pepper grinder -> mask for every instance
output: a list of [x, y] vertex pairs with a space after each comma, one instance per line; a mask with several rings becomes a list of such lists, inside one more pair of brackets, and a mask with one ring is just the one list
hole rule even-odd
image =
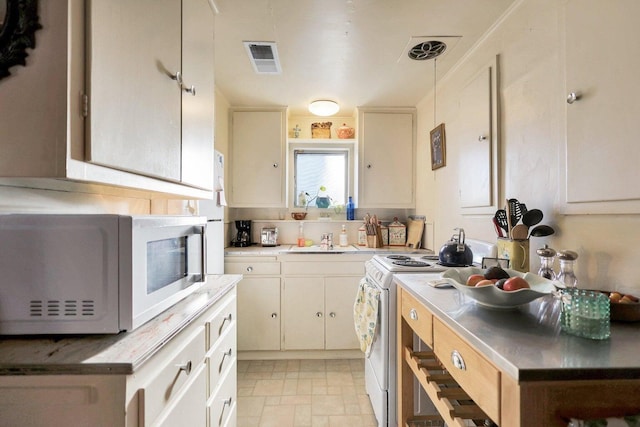
[[556, 275], [553, 269], [553, 265], [554, 259], [556, 255], [556, 251], [552, 248], [550, 248], [545, 244], [543, 248], [540, 248], [535, 251], [540, 258], [540, 267], [537, 273], [540, 276], [550, 280], [556, 280]]
[[566, 288], [577, 288], [577, 279], [574, 272], [574, 264], [579, 255], [575, 252], [570, 250], [563, 250], [558, 252], [557, 256], [560, 262], [560, 272], [557, 278], [560, 282], [564, 283]]

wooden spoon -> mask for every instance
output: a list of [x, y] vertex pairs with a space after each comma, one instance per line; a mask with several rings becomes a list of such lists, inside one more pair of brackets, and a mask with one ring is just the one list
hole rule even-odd
[[513, 227], [511, 234], [511, 238], [514, 240], [526, 240], [528, 235], [529, 229], [526, 225], [520, 224], [518, 224]]

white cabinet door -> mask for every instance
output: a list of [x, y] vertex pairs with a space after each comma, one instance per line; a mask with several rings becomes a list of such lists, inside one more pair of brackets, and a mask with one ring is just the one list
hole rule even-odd
[[330, 350], [355, 349], [359, 349], [359, 343], [355, 331], [353, 315], [353, 307], [360, 279], [356, 277], [327, 277], [325, 280], [325, 305], [326, 309], [325, 326], [325, 349]]
[[238, 350], [280, 350], [281, 337], [280, 304], [280, 279], [265, 277], [249, 277], [241, 280], [237, 286], [238, 334]]
[[182, 97], [182, 182], [207, 189], [213, 189], [214, 110], [214, 17], [208, 0], [190, 0], [183, 3], [182, 58], [182, 75], [184, 82]]
[[285, 133], [286, 129], [285, 120], [285, 109], [280, 109], [273, 111], [231, 111], [231, 145], [230, 149], [231, 165], [231, 184], [230, 205], [234, 207], [285, 207], [286, 203], [285, 192]]
[[415, 207], [414, 183], [415, 179], [415, 139], [416, 129], [415, 110], [411, 109], [393, 110], [373, 110], [361, 109], [360, 114], [360, 127], [359, 136], [360, 144], [358, 208], [410, 208]]
[[317, 350], [324, 349], [324, 319], [325, 315], [324, 296], [324, 279], [320, 277], [307, 277], [303, 278], [286, 278], [284, 285], [283, 307], [284, 315], [284, 350]]
[[[559, 95], [564, 98], [573, 92], [581, 97], [571, 104], [567, 103], [566, 188], [566, 199], [571, 208], [586, 208], [592, 213], [596, 211], [625, 212], [640, 212], [640, 187], [636, 185], [640, 178], [638, 166], [640, 162], [640, 150], [630, 148], [640, 132], [640, 105], [637, 101], [640, 96], [640, 86], [636, 83], [640, 70], [640, 39], [637, 28], [637, 18], [640, 14], [640, 2], [633, 0], [612, 0], [604, 4], [597, 0], [572, 0], [566, 2], [565, 14], [566, 32], [566, 93]], [[609, 202], [595, 209], [588, 204], [594, 202]], [[593, 173], [594, 169], [607, 172]]]
[[89, 51], [87, 60], [89, 105], [87, 157], [89, 161], [116, 169], [131, 171], [142, 174], [177, 181], [181, 179], [181, 90], [171, 76], [181, 70], [181, 0], [125, 0], [95, 1], [88, 2], [88, 25]]

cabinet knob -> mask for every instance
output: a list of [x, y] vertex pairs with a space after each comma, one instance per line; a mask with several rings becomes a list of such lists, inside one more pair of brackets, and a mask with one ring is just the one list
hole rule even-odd
[[451, 354], [451, 360], [454, 366], [459, 369], [462, 370], [466, 370], [466, 366], [464, 360], [461, 355], [457, 350], [453, 350]]
[[482, 142], [483, 141], [487, 140], [487, 137], [485, 135], [481, 135], [478, 137], [478, 141]]
[[185, 87], [183, 88], [184, 92], [193, 95], [191, 96], [196, 96], [196, 90], [195, 86], [191, 85], [190, 87]]
[[576, 101], [581, 99], [581, 95], [580, 93], [572, 92], [570, 93], [569, 93], [566, 100], [568, 104], [572, 104]]
[[330, 317], [334, 318], [336, 317], [336, 313], [335, 312], [331, 312], [330, 315]]
[[180, 371], [184, 371], [187, 375], [189, 375], [192, 369], [192, 362], [190, 361], [187, 362], [179, 365], [175, 365], [179, 368]]
[[368, 168], [366, 169], [371, 169], [372, 168], [372, 164], [368, 164], [366, 167]]
[[416, 310], [415, 309], [411, 309], [409, 313], [409, 317], [413, 320], [418, 320], [418, 314]]
[[253, 267], [252, 266], [248, 266], [246, 269], [247, 272], [251, 272], [253, 271]]
[[278, 168], [279, 166], [279, 164], [277, 163], [273, 163], [273, 168]]
[[180, 71], [176, 71], [176, 73], [172, 75], [169, 75], [172, 80], [177, 81], [175, 82], [179, 85], [178, 86], [182, 87], [183, 82], [182, 75]]
[[272, 319], [273, 318], [277, 318], [278, 314], [277, 316], [277, 312], [276, 314], [275, 312], [271, 314]]
[[316, 317], [320, 318], [323, 317], [323, 313], [321, 312], [316, 312]]

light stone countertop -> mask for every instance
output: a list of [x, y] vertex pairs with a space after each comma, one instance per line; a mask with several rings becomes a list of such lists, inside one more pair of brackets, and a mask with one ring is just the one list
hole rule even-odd
[[594, 340], [573, 336], [560, 331], [558, 313], [549, 310], [553, 302], [553, 296], [546, 296], [512, 310], [498, 310], [486, 308], [477, 304], [454, 288], [435, 288], [427, 284], [435, 275], [409, 274], [396, 274], [394, 280], [419, 300], [437, 317], [505, 373], [520, 381], [610, 379], [640, 379], [640, 323], [611, 322], [611, 338], [604, 340]]
[[153, 319], [132, 331], [113, 335], [62, 336], [49, 337], [39, 336], [0, 337], [0, 375], [67, 374], [131, 374], [192, 321], [221, 298], [241, 280], [242, 275], [213, 275], [207, 277], [207, 281], [199, 289]]
[[373, 248], [355, 245], [350, 245], [345, 248], [335, 245], [333, 250], [322, 250], [316, 245], [313, 246], [318, 250], [303, 248], [298, 249], [296, 245], [292, 244], [283, 244], [273, 247], [265, 247], [258, 245], [254, 245], [247, 247], [229, 247], [225, 248], [225, 256], [275, 256], [283, 254], [300, 254], [309, 253], [318, 254], [325, 253], [329, 254], [333, 253], [352, 254], [371, 254], [372, 256], [376, 254], [403, 253], [411, 254], [412, 253], [432, 254], [433, 251], [425, 249], [417, 249], [401, 246], [387, 246], [379, 248]]

